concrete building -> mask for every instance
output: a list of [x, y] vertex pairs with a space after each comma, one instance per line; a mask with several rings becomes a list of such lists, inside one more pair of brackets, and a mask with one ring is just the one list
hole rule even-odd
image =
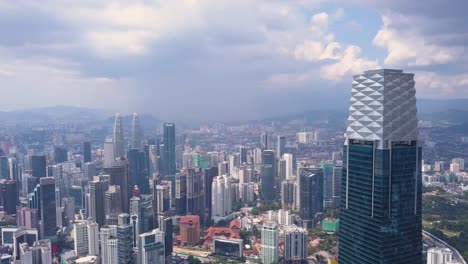
[[307, 263], [307, 255], [308, 257], [307, 248], [307, 241], [308, 233], [306, 229], [294, 225], [284, 226], [284, 263]]

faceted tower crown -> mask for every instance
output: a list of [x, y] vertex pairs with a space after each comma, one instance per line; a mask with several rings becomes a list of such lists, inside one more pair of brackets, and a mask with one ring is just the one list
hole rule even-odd
[[417, 140], [417, 127], [418, 123], [416, 106], [414, 74], [405, 73], [401, 70], [396, 70], [382, 69], [378, 70], [367, 71], [363, 74], [354, 76], [352, 86], [352, 96], [350, 102], [348, 125], [346, 135], [348, 139], [367, 140], [372, 141], [376, 140], [383, 141], [396, 141]]

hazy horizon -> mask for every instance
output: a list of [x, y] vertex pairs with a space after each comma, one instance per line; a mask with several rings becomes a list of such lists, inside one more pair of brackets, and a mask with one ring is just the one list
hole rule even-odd
[[65, 105], [124, 112], [151, 113], [165, 120], [251, 120], [340, 106], [347, 109], [353, 75], [374, 68], [397, 68], [415, 74], [418, 99], [445, 99], [468, 98], [468, 56], [465, 48], [468, 44], [467, 17], [464, 11], [468, 6], [464, 0], [455, 0], [448, 5], [442, 1], [432, 0], [423, 2], [354, 0], [346, 1], [301, 0], [297, 1], [230, 1], [190, 0], [153, 2], [149, 1], [83, 1], [68, 3], [55, 0], [48, 0], [38, 3], [22, 0], [12, 2], [0, 1], [0, 66], [1, 93], [0, 111]]

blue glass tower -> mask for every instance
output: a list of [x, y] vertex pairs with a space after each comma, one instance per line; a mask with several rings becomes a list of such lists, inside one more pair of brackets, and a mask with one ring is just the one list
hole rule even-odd
[[342, 184], [339, 248], [339, 264], [422, 264], [421, 185], [421, 150], [417, 141], [418, 134], [417, 129], [416, 104], [413, 74], [404, 73], [400, 70], [384, 70], [367, 71], [363, 74], [354, 76], [352, 94], [344, 152]]

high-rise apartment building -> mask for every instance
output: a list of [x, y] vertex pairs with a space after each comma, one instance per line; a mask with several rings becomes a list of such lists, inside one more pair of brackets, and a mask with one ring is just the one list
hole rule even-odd
[[279, 252], [278, 248], [279, 242], [278, 238], [279, 236], [278, 225], [274, 222], [267, 222], [262, 226], [261, 233], [261, 242], [262, 240], [261, 249], [261, 257], [262, 263], [278, 263]]
[[231, 178], [225, 175], [223, 176], [219, 176], [214, 178], [212, 184], [212, 200], [211, 204], [212, 212], [211, 210], [212, 215], [212, 219], [216, 222], [232, 212], [232, 197], [231, 182]]
[[364, 264], [387, 263], [397, 264], [422, 263], [421, 189], [422, 185], [421, 167], [421, 148], [418, 143], [418, 127], [414, 81], [414, 75], [400, 70], [381, 69], [368, 71], [353, 77], [352, 92], [346, 137], [343, 154], [343, 174], [340, 217], [339, 254], [338, 263], [343, 264]]
[[165, 236], [164, 232], [163, 232], [158, 229], [154, 229], [154, 230], [138, 235], [138, 259], [137, 263], [142, 264], [146, 264], [165, 263], [165, 247], [164, 240]]

